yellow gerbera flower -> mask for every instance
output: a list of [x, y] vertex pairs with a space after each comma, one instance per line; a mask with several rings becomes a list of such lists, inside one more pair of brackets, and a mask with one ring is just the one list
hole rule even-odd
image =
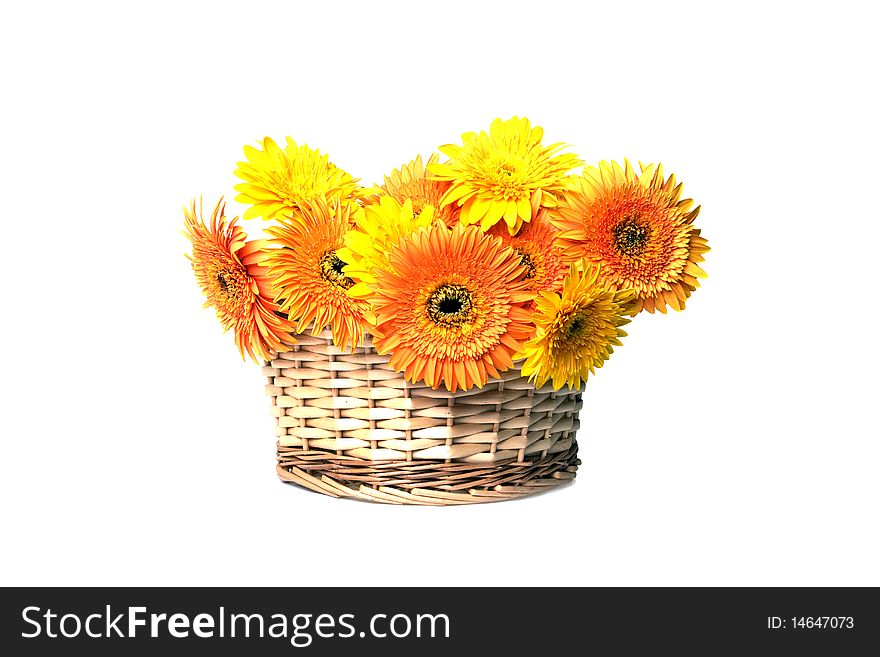
[[271, 138], [267, 137], [262, 141], [263, 151], [246, 145], [244, 150], [247, 161], [239, 162], [235, 175], [245, 181], [235, 186], [237, 192], [236, 201], [252, 205], [244, 213], [244, 218], [261, 217], [266, 219], [289, 218], [296, 209], [306, 207], [310, 202], [321, 200], [328, 202], [354, 202], [360, 193], [358, 181], [329, 161], [327, 156], [305, 145], [300, 146], [288, 136], [286, 146], [283, 150]]
[[620, 327], [628, 323], [634, 293], [630, 291], [614, 291], [601, 286], [599, 267], [582, 262], [571, 264], [569, 272], [564, 281], [561, 295], [554, 292], [542, 292], [537, 298], [533, 320], [537, 328], [535, 336], [525, 344], [524, 350], [517, 356], [526, 358], [521, 371], [541, 388], [549, 379], [556, 390], [568, 383], [569, 388], [579, 388], [596, 367], [601, 367], [610, 356], [614, 346], [621, 346], [619, 338], [627, 335]]
[[[450, 182], [443, 182], [427, 177], [426, 168], [420, 154], [412, 161], [392, 171], [390, 175], [384, 177], [383, 191], [401, 203], [407, 200], [412, 202], [413, 212], [417, 214], [421, 213], [424, 207], [429, 205], [434, 208], [437, 215], [447, 226], [451, 227], [460, 220], [458, 209], [454, 204], [448, 204], [437, 213], [441, 198], [450, 186]], [[432, 154], [427, 161], [428, 168], [438, 162], [438, 154]]]
[[294, 327], [276, 311], [280, 310], [274, 300], [270, 279], [263, 263], [269, 243], [263, 240], [248, 241], [245, 232], [237, 223], [237, 217], [227, 222], [225, 215], [225, 205], [221, 198], [213, 211], [210, 224], [205, 223], [201, 206], [197, 209], [194, 201], [189, 209], [184, 208], [185, 222], [184, 234], [192, 242], [192, 256], [188, 255], [199, 285], [206, 297], [205, 307], [213, 307], [225, 330], [234, 329], [236, 346], [244, 359], [246, 353], [257, 362], [269, 360], [277, 353], [290, 348], [286, 345], [295, 341], [291, 336]]
[[296, 323], [296, 332], [302, 332], [311, 324], [314, 336], [329, 325], [332, 331], [334, 343], [342, 349], [363, 344], [367, 304], [350, 296], [346, 291], [354, 285], [354, 281], [342, 272], [346, 263], [338, 256], [338, 251], [343, 245], [343, 237], [350, 227], [350, 206], [329, 206], [323, 199], [304, 204], [303, 210], [298, 210], [292, 222], [269, 227], [267, 231], [276, 247], [268, 255], [265, 262], [272, 280], [281, 311], [287, 312], [291, 321]]
[[554, 207], [556, 203], [554, 194], [562, 191], [566, 173], [584, 163], [573, 154], [556, 154], [565, 144], [542, 145], [543, 128], [532, 127], [528, 119], [515, 117], [505, 121], [494, 119], [488, 132], [462, 134], [463, 145], [443, 145], [440, 150], [451, 158], [448, 162], [431, 164], [427, 168], [433, 179], [452, 183], [439, 202], [441, 208], [454, 203], [461, 207], [461, 221], [467, 225], [479, 223], [484, 231], [504, 218], [510, 234], [516, 234], [523, 223], [531, 220], [541, 207]]
[[376, 281], [374, 271], [375, 267], [387, 267], [389, 251], [405, 236], [422, 227], [430, 226], [434, 220], [434, 206], [424, 204], [417, 215], [414, 210], [413, 201], [408, 198], [402, 203], [390, 196], [382, 196], [377, 203], [358, 209], [354, 214], [355, 227], [344, 235], [344, 247], [338, 251], [339, 257], [347, 263], [343, 272], [357, 283], [348, 290], [350, 296], [364, 298], [371, 294], [370, 285]]
[[570, 260], [559, 246], [556, 240], [558, 232], [546, 217], [547, 211], [542, 209], [536, 217], [522, 228], [516, 235], [511, 236], [504, 225], [496, 224], [487, 233], [500, 237], [505, 245], [511, 247], [520, 257], [525, 268], [523, 276], [527, 283], [528, 289], [534, 292], [561, 290], [563, 279], [568, 270]]
[[435, 389], [442, 384], [450, 391], [483, 386], [488, 380], [513, 367], [512, 355], [522, 348], [521, 342], [531, 334], [530, 313], [523, 306], [531, 297], [524, 289], [520, 259], [512, 249], [504, 247], [499, 238], [486, 235], [476, 227], [456, 226], [451, 230], [437, 222], [402, 239], [389, 253], [387, 268], [377, 268], [371, 300], [377, 319], [373, 343], [380, 354], [391, 354], [390, 365], [414, 382], [422, 380]]
[[667, 304], [676, 310], [684, 309], [686, 300], [699, 285], [698, 278], [707, 276], [698, 264], [709, 249], [707, 242], [692, 225], [700, 210], [691, 199], [682, 199], [682, 185], [676, 183], [674, 174], [664, 179], [662, 165], [640, 165], [641, 172], [638, 176], [626, 159], [623, 168], [615, 162], [601, 162], [598, 167], [586, 167], [581, 177], [571, 178], [571, 186], [551, 218], [560, 230], [559, 241], [571, 257], [584, 257], [602, 266], [602, 283], [614, 289], [634, 289], [637, 295], [634, 311], [665, 312]]

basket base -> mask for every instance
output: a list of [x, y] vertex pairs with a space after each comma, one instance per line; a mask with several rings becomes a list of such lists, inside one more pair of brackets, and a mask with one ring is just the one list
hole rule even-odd
[[417, 460], [409, 461], [369, 461], [321, 451], [305, 451], [298, 447], [278, 446], [277, 473], [282, 480], [334, 497], [345, 497], [392, 504], [451, 505], [501, 501], [539, 493], [574, 479], [578, 465], [576, 441], [566, 451], [543, 455], [521, 463], [515, 461], [489, 464]]

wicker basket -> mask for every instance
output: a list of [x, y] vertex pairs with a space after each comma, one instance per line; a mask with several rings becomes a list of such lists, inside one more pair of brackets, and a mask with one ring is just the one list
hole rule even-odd
[[328, 495], [399, 504], [451, 505], [503, 500], [539, 492], [574, 478], [578, 462], [576, 436], [582, 391], [537, 389], [514, 369], [480, 389], [454, 393], [407, 382], [401, 374], [388, 367], [388, 357], [376, 354], [369, 341], [353, 353], [334, 347], [329, 331], [318, 336], [300, 335], [297, 344], [264, 367], [278, 439], [277, 471], [281, 479]]

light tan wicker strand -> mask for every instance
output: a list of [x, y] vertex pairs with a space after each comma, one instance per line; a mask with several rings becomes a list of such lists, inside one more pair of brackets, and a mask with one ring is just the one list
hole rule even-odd
[[302, 334], [293, 349], [278, 356], [264, 367], [278, 439], [278, 473], [281, 479], [328, 495], [397, 504], [451, 505], [494, 501], [536, 493], [574, 478], [578, 466], [576, 437], [582, 390], [554, 390], [549, 386], [537, 390], [515, 368], [481, 389], [451, 392], [408, 382], [388, 366], [388, 357], [378, 355], [369, 342], [352, 353], [335, 347], [328, 331], [316, 336]]

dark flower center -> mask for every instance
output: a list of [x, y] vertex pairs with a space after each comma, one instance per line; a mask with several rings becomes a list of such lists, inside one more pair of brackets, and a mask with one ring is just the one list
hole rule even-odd
[[535, 277], [536, 273], [536, 267], [530, 255], [526, 253], [518, 248], [514, 248], [514, 250], [520, 257], [521, 262], [519, 263], [526, 268], [526, 272], [522, 275], [524, 279], [530, 279]]
[[450, 284], [439, 286], [430, 296], [427, 302], [427, 313], [430, 319], [435, 323], [442, 326], [455, 327], [460, 326], [470, 319], [473, 308], [473, 298], [471, 293], [465, 286]]
[[621, 254], [629, 256], [638, 256], [644, 252], [650, 235], [650, 230], [649, 226], [641, 222], [635, 217], [627, 217], [620, 222], [614, 227], [613, 232], [614, 243], [617, 249]]
[[563, 339], [568, 344], [574, 343], [581, 344], [589, 340], [596, 329], [596, 318], [588, 307], [580, 310], [570, 317], [564, 328]]
[[215, 275], [215, 280], [220, 292], [228, 299], [235, 299], [240, 296], [241, 288], [241, 284], [237, 272], [226, 270], [218, 270]]
[[355, 284], [353, 280], [343, 274], [343, 269], [347, 263], [340, 259], [335, 251], [329, 251], [321, 258], [320, 265], [321, 276], [327, 281], [344, 289], [348, 289]]

